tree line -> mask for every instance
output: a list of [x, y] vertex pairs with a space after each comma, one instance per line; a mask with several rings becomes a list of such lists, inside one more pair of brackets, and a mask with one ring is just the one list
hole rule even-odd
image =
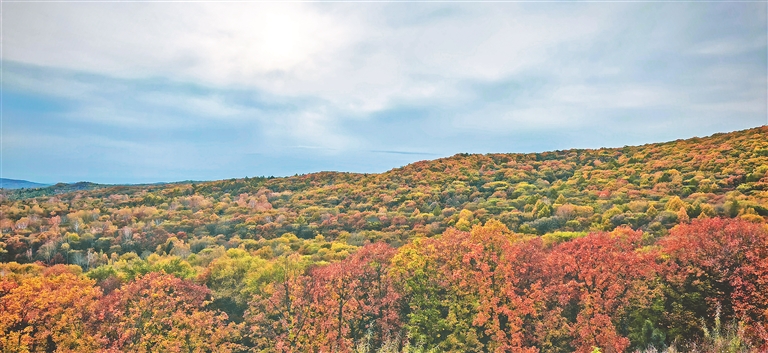
[[267, 261], [240, 248], [230, 249], [194, 278], [183, 279], [183, 274], [158, 270], [130, 277], [124, 273], [93, 275], [70, 265], [4, 264], [0, 269], [0, 348], [5, 352], [87, 351], [306, 352], [413, 352], [417, 351], [462, 352], [594, 352], [621, 352], [650, 349], [707, 347], [707, 333], [716, 327], [742, 352], [768, 349], [768, 229], [763, 225], [741, 220], [716, 218], [693, 221], [674, 228], [660, 239], [625, 227], [609, 232], [597, 232], [571, 237], [540, 237], [512, 232], [496, 220], [465, 231], [450, 229], [436, 237], [418, 239], [397, 249], [382, 242], [366, 244], [343, 260], [321, 265], [310, 263], [295, 254]]

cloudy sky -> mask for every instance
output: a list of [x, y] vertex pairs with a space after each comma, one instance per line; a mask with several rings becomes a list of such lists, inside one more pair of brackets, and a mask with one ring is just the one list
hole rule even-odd
[[3, 2], [2, 7], [2, 177], [45, 182], [92, 181], [106, 183], [132, 183], [296, 174], [327, 170], [379, 173], [417, 160], [434, 159], [459, 153], [520, 152], [642, 144], [756, 127], [768, 123], [768, 10], [765, 2], [696, 2], [396, 3], [37, 2]]

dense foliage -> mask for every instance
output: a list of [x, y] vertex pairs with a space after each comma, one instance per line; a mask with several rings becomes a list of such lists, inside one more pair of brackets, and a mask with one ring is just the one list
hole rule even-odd
[[668, 143], [614, 149], [558, 151], [534, 154], [461, 155], [434, 161], [420, 162], [381, 174], [321, 173], [284, 178], [251, 178], [211, 182], [89, 188], [60, 194], [48, 190], [4, 193], [0, 209], [0, 352], [76, 351], [213, 351], [320, 352], [366, 351], [559, 352], [620, 352], [674, 346], [691, 350], [716, 345], [712, 333], [727, 326], [732, 334], [731, 346], [744, 350], [768, 349], [768, 128], [762, 128]]

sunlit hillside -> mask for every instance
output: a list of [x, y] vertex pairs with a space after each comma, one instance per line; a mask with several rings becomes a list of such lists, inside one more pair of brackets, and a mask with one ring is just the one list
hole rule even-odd
[[[382, 240], [398, 246], [412, 237], [438, 235], [450, 226], [463, 230], [491, 219], [497, 219], [516, 232], [541, 235], [555, 231], [582, 231], [609, 230], [625, 225], [659, 235], [680, 221], [704, 216], [743, 217], [756, 220], [768, 215], [768, 178], [768, 128], [763, 127], [744, 131], [643, 146], [590, 150], [571, 150], [530, 154], [459, 155], [437, 160], [419, 162], [380, 174], [358, 174], [327, 172], [283, 178], [254, 178], [183, 184], [108, 187], [85, 183], [83, 188], [99, 188], [33, 198], [56, 188], [8, 191], [2, 205], [2, 233], [27, 245], [17, 249], [8, 248], [4, 260], [33, 261], [37, 259], [24, 257], [30, 247], [35, 254], [47, 237], [73, 232], [93, 238], [94, 250], [115, 253], [152, 251], [171, 236], [183, 232], [187, 242], [204, 239], [211, 242], [271, 239], [291, 232], [301, 239], [312, 239], [320, 234], [328, 241], [341, 236], [354, 245], [367, 240]], [[79, 251], [91, 247], [78, 243]]]
[[202, 347], [203, 351], [328, 352], [349, 351], [578, 352], [618, 352], [649, 349], [703, 349], [738, 340], [743, 352], [768, 348], [768, 126], [748, 130], [642, 146], [533, 153], [465, 154], [412, 164], [380, 174], [325, 172], [282, 178], [263, 177], [204, 182], [127, 186], [81, 185], [3, 191], [0, 213], [0, 351], [140, 351], [147, 350], [176, 351]]

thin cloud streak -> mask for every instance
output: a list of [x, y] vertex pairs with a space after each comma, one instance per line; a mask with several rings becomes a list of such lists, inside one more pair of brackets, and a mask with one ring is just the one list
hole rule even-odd
[[369, 152], [378, 153], [390, 154], [409, 155], [427, 155], [436, 156], [440, 154], [423, 152], [409, 151], [401, 151], [379, 150], [372, 150]]

